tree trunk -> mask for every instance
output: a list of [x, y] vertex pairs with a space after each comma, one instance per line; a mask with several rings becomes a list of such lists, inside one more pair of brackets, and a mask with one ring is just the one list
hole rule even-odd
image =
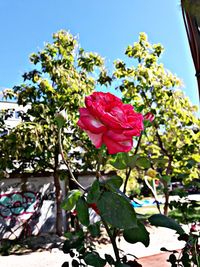
[[168, 215], [169, 201], [169, 193], [168, 188], [164, 194], [165, 196], [164, 211], [164, 215], [168, 216], [166, 215]]
[[60, 236], [63, 234], [63, 220], [61, 204], [62, 202], [62, 190], [60, 184], [58, 169], [58, 166], [59, 162], [58, 163], [59, 150], [58, 146], [56, 146], [55, 151], [55, 160], [54, 177], [55, 192], [56, 198], [56, 234]]

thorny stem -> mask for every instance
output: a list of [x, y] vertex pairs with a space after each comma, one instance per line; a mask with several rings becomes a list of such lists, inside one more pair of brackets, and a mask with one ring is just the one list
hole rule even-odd
[[143, 133], [141, 133], [139, 137], [139, 139], [135, 150], [134, 155], [138, 154], [137, 153], [141, 142], [142, 136]]
[[130, 166], [126, 171], [126, 177], [124, 185], [123, 193], [125, 194], [126, 193], [126, 189], [129, 177], [130, 177], [131, 170]]
[[[130, 177], [131, 170], [130, 166], [126, 171], [126, 177], [124, 185], [123, 193], [125, 194], [126, 193], [126, 189], [129, 177]], [[137, 153], [141, 142], [142, 137], [142, 133], [141, 133], [139, 138], [138, 141], [137, 145], [134, 152], [134, 157]]]
[[112, 234], [108, 225], [106, 221], [103, 221], [105, 220], [101, 217], [102, 222], [106, 230], [112, 244], [116, 259], [117, 262], [120, 263], [120, 260], [119, 251], [116, 244], [115, 236], [113, 235]]
[[98, 181], [101, 176], [100, 169], [102, 162], [102, 157], [101, 150], [99, 150], [98, 153], [97, 158], [98, 156], [97, 161], [97, 165], [96, 174], [96, 178]]
[[200, 263], [198, 255], [197, 246], [198, 248], [198, 240], [195, 240], [194, 249], [195, 253], [194, 251], [197, 264], [197, 267], [200, 267]]
[[60, 128], [59, 127], [58, 134], [58, 138], [59, 148], [62, 159], [68, 170], [70, 174], [71, 178], [71, 179], [78, 187], [84, 191], [86, 191], [86, 189], [77, 181], [72, 172], [68, 162], [65, 157], [64, 154], [62, 144], [61, 137], [61, 133], [62, 129]]

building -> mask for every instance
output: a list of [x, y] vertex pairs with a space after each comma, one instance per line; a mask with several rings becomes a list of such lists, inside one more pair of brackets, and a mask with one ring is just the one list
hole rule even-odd
[[2, 101], [1, 99], [0, 104], [0, 112], [8, 111], [7, 112], [8, 115], [9, 113], [9, 117], [5, 120], [6, 127], [7, 125], [8, 129], [10, 129], [17, 126], [22, 121], [20, 115], [21, 112], [26, 112], [28, 110], [29, 106], [24, 106], [26, 107], [20, 106], [15, 102], [7, 101]]

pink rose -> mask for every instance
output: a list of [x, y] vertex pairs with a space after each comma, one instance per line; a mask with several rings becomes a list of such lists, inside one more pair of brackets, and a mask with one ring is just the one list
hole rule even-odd
[[154, 118], [155, 118], [154, 114], [153, 114], [150, 112], [146, 113], [144, 116], [144, 120], [149, 120], [147, 121], [153, 122]]
[[89, 136], [92, 142], [96, 148], [100, 148], [104, 143], [108, 149], [109, 154], [114, 154], [120, 152], [127, 152], [131, 150], [133, 145], [133, 136], [139, 136], [143, 128], [143, 115], [134, 111], [132, 106], [128, 104], [124, 104], [119, 98], [109, 93], [95, 92], [91, 95], [86, 97], [85, 102], [86, 108], [79, 108], [80, 118], [78, 122], [78, 126], [84, 130]]

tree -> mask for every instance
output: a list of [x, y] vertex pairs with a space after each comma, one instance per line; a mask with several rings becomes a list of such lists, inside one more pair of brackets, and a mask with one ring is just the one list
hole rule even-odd
[[[65, 131], [62, 135], [63, 144], [66, 155], [70, 157], [73, 166], [80, 169], [81, 163], [76, 161], [81, 159], [81, 154], [87, 153], [87, 146], [90, 145], [86, 136], [82, 134], [76, 125], [78, 109], [83, 103], [84, 96], [90, 93], [95, 88], [96, 82], [94, 73], [98, 73], [98, 68], [103, 68], [103, 59], [98, 55], [94, 53], [86, 53], [83, 49], [79, 47], [76, 39], [69, 33], [65, 31], [60, 31], [53, 35], [53, 44], [47, 43], [43, 49], [37, 53], [33, 53], [30, 57], [31, 62], [35, 67], [30, 71], [23, 74], [24, 83], [13, 88], [14, 94], [19, 105], [30, 106], [26, 114], [24, 122], [15, 128], [6, 136], [1, 137], [1, 158], [0, 163], [1, 169], [6, 171], [8, 169], [16, 173], [27, 171], [38, 172], [46, 170], [51, 170], [54, 174], [54, 181], [56, 190], [57, 208], [57, 218], [56, 227], [58, 235], [62, 233], [61, 208], [62, 194], [59, 179], [59, 168], [61, 163], [59, 157], [60, 153], [58, 139], [59, 127], [59, 123], [64, 124]], [[85, 148], [77, 150], [77, 144], [80, 145], [79, 132], [82, 137], [81, 141]], [[66, 119], [62, 118], [61, 111]], [[9, 97], [13, 96], [9, 91]], [[90, 153], [88, 157], [93, 157]]]
[[141, 32], [138, 42], [131, 46], [127, 46], [126, 55], [130, 58], [136, 59], [139, 64], [135, 67], [129, 67], [122, 61], [115, 61], [115, 67], [114, 76], [121, 82], [118, 87], [122, 93], [124, 101], [133, 104], [140, 112], [142, 109], [143, 114], [150, 112], [155, 115], [155, 119], [152, 123], [152, 127], [147, 128], [145, 135], [143, 136], [140, 148], [140, 155], [144, 157], [146, 164], [142, 169], [142, 176], [147, 175], [146, 169], [151, 168], [157, 171], [157, 177], [164, 186], [165, 202], [164, 212], [166, 215], [168, 211], [169, 193], [168, 186], [171, 179], [178, 179], [186, 183], [199, 176], [199, 168], [198, 164], [200, 160], [199, 154], [200, 148], [200, 122], [195, 115], [196, 107], [192, 106], [190, 102], [180, 90], [175, 90], [175, 86], [179, 86], [180, 82], [178, 78], [165, 69], [163, 65], [158, 62], [160, 56], [164, 49], [160, 44], [151, 45], [148, 41], [147, 36]]

